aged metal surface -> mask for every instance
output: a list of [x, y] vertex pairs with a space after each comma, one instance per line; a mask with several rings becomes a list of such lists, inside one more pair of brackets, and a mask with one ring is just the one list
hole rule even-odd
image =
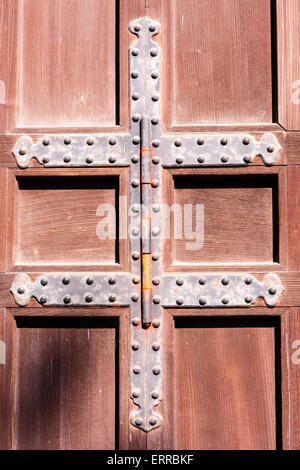
[[[150, 253], [153, 249], [151, 234], [152, 223], [151, 218], [151, 202], [153, 192], [151, 186], [151, 161], [152, 153], [151, 144], [152, 124], [150, 118], [158, 119], [159, 123], [154, 125], [160, 134], [160, 100], [159, 91], [161, 67], [160, 49], [156, 43], [152, 40], [152, 36], [160, 32], [160, 24], [148, 18], [141, 18], [130, 23], [129, 30], [138, 37], [131, 45], [129, 50], [130, 58], [130, 78], [131, 116], [131, 124], [139, 126], [141, 121], [141, 132], [136, 134], [141, 136], [141, 153], [142, 157], [141, 180], [142, 203], [141, 212], [142, 235], [141, 233], [142, 290], [143, 294], [142, 317], [132, 318], [131, 384], [132, 388], [131, 397], [138, 409], [133, 410], [130, 417], [131, 424], [146, 431], [153, 429], [161, 425], [163, 418], [155, 409], [162, 398], [162, 360], [161, 337], [161, 325], [157, 326], [161, 316], [161, 307], [158, 312], [153, 311], [151, 289], [151, 272], [152, 258]], [[136, 132], [132, 130], [132, 136]]]
[[130, 305], [132, 295], [134, 291], [132, 281], [132, 275], [129, 273], [75, 273], [48, 273], [38, 277], [35, 281], [31, 281], [30, 277], [26, 274], [18, 274], [10, 290], [14, 296], [16, 303], [21, 306], [26, 306], [33, 297], [41, 304], [47, 306], [126, 306]]
[[267, 274], [262, 282], [259, 282], [253, 275], [245, 273], [227, 273], [193, 273], [185, 275], [179, 274], [170, 274], [164, 275], [161, 282], [162, 286], [162, 295], [161, 302], [164, 307], [225, 307], [249, 307], [254, 304], [259, 297], [263, 298], [267, 306], [275, 306], [284, 290], [279, 277], [275, 274]]

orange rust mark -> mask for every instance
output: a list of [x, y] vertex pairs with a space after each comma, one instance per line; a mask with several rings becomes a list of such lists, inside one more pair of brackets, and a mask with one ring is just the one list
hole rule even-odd
[[143, 284], [142, 289], [145, 290], [151, 290], [150, 273], [150, 263], [149, 254], [144, 254], [142, 255], [143, 273]]
[[152, 148], [143, 148], [141, 149], [142, 153], [147, 152], [153, 153], [151, 152], [153, 151]]

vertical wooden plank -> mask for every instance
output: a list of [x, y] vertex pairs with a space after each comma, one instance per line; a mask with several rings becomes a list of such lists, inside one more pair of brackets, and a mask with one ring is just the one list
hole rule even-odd
[[290, 271], [300, 271], [300, 194], [299, 190], [300, 184], [300, 167], [296, 166], [288, 166], [288, 216], [287, 214], [288, 220], [288, 243], [289, 253], [288, 251], [289, 262], [288, 266]]
[[300, 40], [299, 30], [300, 28], [300, 2], [297, 0], [277, 0], [277, 28], [278, 58], [278, 119], [280, 124], [287, 130], [300, 130], [300, 64], [299, 60]]
[[13, 383], [14, 365], [13, 358], [14, 350], [15, 328], [15, 322], [13, 316], [5, 309], [1, 309], [0, 312], [0, 449], [5, 450], [10, 450], [13, 446], [13, 407], [14, 387]]
[[287, 310], [282, 317], [282, 390], [283, 416], [282, 420], [283, 424], [283, 449], [290, 450], [300, 450], [300, 409], [299, 405], [300, 387], [300, 307], [294, 307]]

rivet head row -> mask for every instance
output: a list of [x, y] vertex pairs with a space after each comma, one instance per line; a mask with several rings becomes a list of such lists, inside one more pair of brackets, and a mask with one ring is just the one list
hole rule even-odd
[[250, 295], [247, 295], [245, 298], [245, 302], [247, 303], [251, 303], [253, 299], [254, 298]]
[[86, 145], [92, 146], [94, 143], [94, 139], [90, 137], [89, 137], [86, 142], [88, 144]]
[[134, 326], [138, 326], [140, 322], [139, 318], [138, 317], [134, 317], [132, 320], [133, 327]]
[[17, 291], [19, 295], [20, 294], [21, 295], [25, 293], [25, 289], [23, 287], [19, 287]]
[[135, 419], [135, 422], [136, 426], [141, 426], [143, 423], [143, 419], [139, 417]]
[[131, 299], [133, 302], [137, 302], [139, 299], [139, 295], [136, 293], [135, 293], [131, 295]]
[[47, 301], [48, 300], [46, 296], [41, 296], [39, 300], [41, 304], [45, 304]]
[[157, 418], [155, 417], [150, 417], [149, 421], [150, 425], [154, 426], [155, 425], [157, 424]]
[[156, 319], [155, 318], [152, 322], [152, 324], [154, 328], [158, 328], [160, 325], [160, 320]]
[[44, 146], [48, 146], [50, 143], [50, 139], [48, 138], [44, 138], [42, 142]]
[[111, 276], [108, 281], [110, 285], [114, 285], [116, 282], [116, 277], [112, 276]]
[[137, 365], [136, 364], [133, 368], [133, 370], [134, 374], [138, 374], [137, 375], [141, 373], [142, 369], [141, 366]]
[[63, 298], [63, 302], [66, 304], [67, 304], [71, 303], [71, 297], [70, 296], [66, 296]]
[[150, 50], [150, 54], [152, 57], [156, 57], [158, 54], [158, 49], [153, 48], [153, 49]]
[[275, 295], [277, 291], [275, 287], [271, 287], [269, 290], [269, 294], [271, 295]]
[[131, 78], [134, 79], [138, 78], [139, 75], [137, 71], [132, 71], [131, 74]]
[[70, 282], [70, 278], [69, 277], [65, 277], [62, 279], [62, 283], [65, 285], [68, 285]]
[[154, 70], [151, 74], [151, 76], [153, 79], [157, 79], [159, 77], [159, 73], [155, 71]]
[[151, 393], [151, 397], [154, 399], [158, 399], [160, 395], [158, 391], [156, 390], [155, 390]]
[[244, 282], [246, 283], [244, 284], [250, 285], [252, 282], [252, 278], [251, 277], [247, 277], [248, 278], [245, 278]]
[[203, 277], [199, 279], [199, 284], [201, 285], [205, 285], [207, 281], [205, 281], [207, 280]]
[[160, 367], [159, 366], [155, 366], [152, 370], [153, 374], [155, 375], [159, 375], [161, 371]]
[[159, 285], [160, 283], [160, 279], [157, 277], [156, 277], [152, 279], [152, 283], [155, 285]]
[[207, 301], [205, 297], [200, 297], [199, 302], [199, 304], [203, 306], [204, 305], [206, 305]]
[[178, 286], [182, 286], [184, 283], [184, 279], [180, 278], [178, 278], [177, 280], [176, 278], [176, 283]]
[[46, 278], [42, 278], [40, 281], [40, 282], [42, 286], [46, 286], [48, 284], [48, 280]]
[[20, 155], [25, 155], [27, 150], [26, 149], [25, 147], [20, 147], [19, 152]]
[[88, 303], [92, 302], [93, 300], [93, 296], [91, 294], [87, 294], [85, 297], [85, 301]]
[[132, 395], [134, 398], [138, 398], [140, 395], [140, 391], [138, 389], [134, 389], [133, 391], [132, 389]]
[[159, 147], [160, 143], [161, 142], [157, 139], [156, 139], [152, 141], [152, 146], [156, 148]]
[[160, 350], [160, 344], [157, 342], [156, 342], [152, 344], [152, 349], [157, 352], [158, 351]]
[[132, 48], [131, 54], [134, 56], [138, 56], [139, 52], [140, 51], [136, 48], [134, 48], [133, 50]]
[[132, 255], [132, 259], [135, 260], [139, 260], [140, 256], [138, 252], [133, 252]]
[[221, 281], [223, 285], [228, 285], [230, 281], [228, 277], [226, 277], [222, 278], [222, 281]]
[[231, 301], [230, 300], [229, 298], [225, 296], [225, 297], [222, 298], [222, 303], [226, 305], [227, 304]]
[[184, 298], [181, 296], [177, 298], [176, 301], [177, 305], [183, 305], [184, 301]]
[[132, 179], [131, 185], [132, 187], [137, 188], [139, 185], [139, 180], [135, 179], [133, 181]]
[[135, 284], [139, 284], [140, 280], [140, 277], [138, 276], [134, 276], [132, 280], [133, 283]]
[[139, 350], [139, 343], [138, 342], [134, 342], [132, 345], [132, 350], [136, 351]]
[[115, 302], [116, 300], [116, 296], [114, 294], [110, 294], [109, 297], [109, 301], [111, 302]]
[[86, 284], [88, 285], [92, 285], [94, 281], [93, 278], [89, 277], [86, 279]]
[[159, 296], [154, 296], [153, 299], [153, 303], [156, 304], [160, 304], [161, 299], [160, 298]]

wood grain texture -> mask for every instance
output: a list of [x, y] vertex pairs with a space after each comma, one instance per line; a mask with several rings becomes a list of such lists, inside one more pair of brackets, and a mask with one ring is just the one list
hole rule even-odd
[[249, 123], [272, 123], [271, 24], [270, 17], [270, 0], [201, 0], [180, 0], [164, 2], [154, 1], [154, 10], [161, 16], [163, 27], [161, 41], [164, 47], [164, 95], [166, 99], [164, 114], [168, 121], [167, 128], [187, 124], [205, 125], [210, 124]]
[[116, 108], [115, 43], [115, 2], [110, 0], [22, 0], [19, 4], [19, 98], [17, 126], [28, 127], [115, 125], [117, 120], [115, 114]]
[[283, 434], [283, 448], [287, 450], [299, 450], [300, 446], [300, 431], [299, 427], [300, 415], [299, 403], [300, 385], [300, 307], [287, 309], [282, 318], [282, 392], [283, 404], [282, 408]]
[[300, 130], [300, 70], [299, 57], [300, 39], [299, 35], [300, 21], [300, 4], [298, 0], [277, 0], [277, 29], [278, 35], [277, 39], [278, 49], [278, 119], [280, 124], [287, 130]]
[[174, 411], [177, 423], [177, 449], [206, 449], [210, 450], [223, 449], [272, 449], [276, 448], [275, 387], [275, 347], [274, 326], [255, 326], [255, 320], [240, 326], [241, 320], [232, 321], [219, 319], [209, 320], [190, 320], [181, 318], [176, 324], [175, 338], [176, 366], [176, 403]]
[[21, 318], [17, 321], [18, 331], [16, 361], [16, 407], [15, 440], [17, 449], [112, 449], [115, 445], [115, 409], [116, 405], [115, 374], [118, 374], [115, 353], [115, 346], [117, 339], [116, 324], [110, 320], [80, 318], [68, 320], [43, 317], [35, 320]]

